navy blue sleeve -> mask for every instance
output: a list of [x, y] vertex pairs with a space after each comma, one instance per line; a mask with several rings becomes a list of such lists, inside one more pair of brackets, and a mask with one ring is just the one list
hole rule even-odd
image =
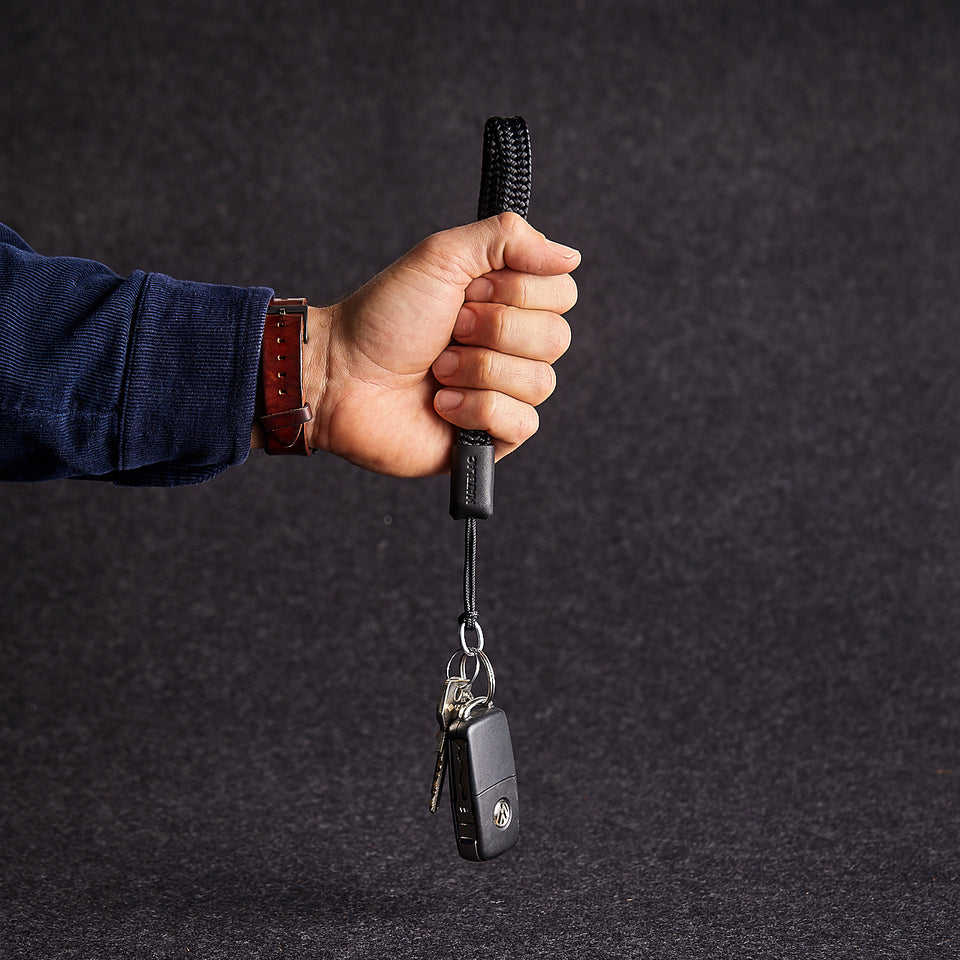
[[0, 480], [30, 481], [74, 477], [102, 478], [129, 485], [178, 485], [205, 481], [248, 456], [264, 316], [272, 290], [186, 282], [160, 274], [137, 271], [124, 279], [94, 260], [39, 256], [14, 232], [0, 223]]

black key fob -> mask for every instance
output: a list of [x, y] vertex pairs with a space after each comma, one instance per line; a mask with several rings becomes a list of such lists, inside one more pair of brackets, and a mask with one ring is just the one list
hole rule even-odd
[[516, 843], [519, 835], [516, 769], [507, 719], [502, 709], [492, 706], [480, 706], [465, 717], [455, 719], [449, 727], [447, 742], [451, 801], [459, 854], [465, 859], [473, 861], [489, 860], [503, 853]]

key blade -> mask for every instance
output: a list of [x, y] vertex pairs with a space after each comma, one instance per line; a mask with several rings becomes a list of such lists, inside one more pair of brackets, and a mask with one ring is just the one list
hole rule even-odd
[[461, 678], [449, 678], [446, 683], [444, 693], [438, 704], [437, 713], [437, 719], [443, 729], [447, 729], [459, 710], [462, 703], [471, 698], [471, 683]]
[[471, 697], [470, 682], [464, 678], [454, 677], [447, 680], [443, 695], [438, 703], [437, 716], [440, 727], [435, 768], [431, 792], [430, 811], [435, 814], [438, 810], [448, 763], [447, 734], [450, 725], [457, 717], [462, 704]]
[[430, 813], [437, 814], [443, 788], [448, 761], [447, 748], [447, 731], [445, 727], [438, 733], [438, 748], [430, 802]]

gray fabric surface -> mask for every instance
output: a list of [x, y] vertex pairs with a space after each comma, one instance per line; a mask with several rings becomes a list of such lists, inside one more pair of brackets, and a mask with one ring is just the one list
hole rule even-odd
[[949, 958], [958, 954], [960, 447], [958, 7], [953, 3], [616, 3], [582, 0], [540, 6], [291, 3], [37, 4], [7, 3], [0, 32], [0, 216], [42, 252], [93, 256], [121, 272], [146, 268], [193, 280], [261, 285], [327, 302], [353, 289], [426, 234], [474, 216], [484, 118], [522, 113], [534, 137], [533, 223], [584, 252], [574, 339], [537, 437], [498, 469], [497, 515], [480, 529], [478, 600], [517, 754], [523, 820], [520, 846], [498, 861], [473, 866], [456, 858], [448, 815], [426, 812], [443, 664], [456, 645], [462, 531], [446, 515], [446, 481], [397, 481], [365, 474], [331, 458], [279, 463], [260, 456], [195, 490], [126, 490], [84, 481], [0, 489], [0, 957]]

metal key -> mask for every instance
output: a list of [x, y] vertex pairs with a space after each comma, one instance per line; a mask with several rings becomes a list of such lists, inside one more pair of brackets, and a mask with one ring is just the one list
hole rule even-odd
[[454, 677], [447, 680], [444, 693], [438, 704], [437, 717], [440, 727], [438, 735], [438, 749], [431, 794], [430, 807], [431, 813], [437, 813], [447, 769], [448, 759], [447, 739], [450, 725], [457, 716], [462, 705], [471, 699], [471, 681], [461, 677]]
[[488, 703], [478, 705], [474, 702], [464, 704], [446, 731], [446, 752], [449, 756], [452, 810], [459, 854], [465, 859], [475, 861], [488, 860], [503, 853], [516, 843], [519, 835], [517, 782], [515, 763], [507, 720], [503, 710]]

